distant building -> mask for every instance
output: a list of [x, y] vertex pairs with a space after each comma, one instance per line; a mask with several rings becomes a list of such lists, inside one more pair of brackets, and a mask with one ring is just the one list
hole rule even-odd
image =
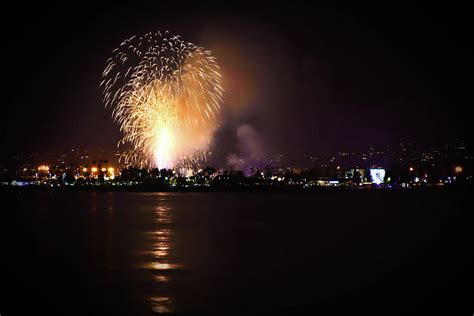
[[381, 168], [371, 168], [370, 170], [369, 168], [370, 175], [370, 179], [373, 184], [380, 184], [384, 183], [385, 179], [385, 173], [386, 175], [385, 169]]
[[354, 169], [347, 170], [345, 173], [345, 178], [348, 179], [352, 179], [356, 177], [360, 178], [361, 182], [362, 180], [363, 182], [366, 177], [366, 169], [360, 168], [352, 168]]
[[300, 175], [302, 174], [302, 168], [293, 168], [292, 170], [293, 174]]

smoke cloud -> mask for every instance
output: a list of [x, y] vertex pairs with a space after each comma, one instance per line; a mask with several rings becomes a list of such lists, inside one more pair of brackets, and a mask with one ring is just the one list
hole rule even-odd
[[227, 155], [227, 165], [234, 170], [241, 170], [248, 175], [250, 172], [250, 167], [254, 166], [259, 167], [265, 151], [264, 150], [263, 143], [259, 134], [255, 128], [247, 123], [239, 125], [236, 131], [236, 145], [237, 152], [232, 152]]

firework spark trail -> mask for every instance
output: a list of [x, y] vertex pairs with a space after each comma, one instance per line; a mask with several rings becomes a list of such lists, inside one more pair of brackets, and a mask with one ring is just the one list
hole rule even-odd
[[106, 66], [103, 72], [101, 86], [103, 90], [105, 107], [113, 107], [112, 118], [120, 127], [123, 136], [119, 144], [129, 144], [131, 149], [124, 156], [125, 162], [143, 167], [171, 168], [175, 166], [192, 164], [204, 157], [218, 123], [217, 119], [223, 95], [220, 70], [216, 60], [210, 52], [167, 32], [148, 33], [141, 37], [134, 36], [122, 42], [120, 46], [113, 51], [113, 56], [107, 60]]

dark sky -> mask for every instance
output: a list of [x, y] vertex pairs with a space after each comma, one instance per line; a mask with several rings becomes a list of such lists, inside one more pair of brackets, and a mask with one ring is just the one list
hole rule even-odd
[[228, 151], [238, 151], [238, 129], [247, 125], [265, 152], [321, 151], [365, 148], [371, 144], [379, 145], [410, 141], [433, 144], [445, 142], [470, 141], [472, 115], [467, 111], [472, 103], [472, 54], [469, 10], [460, 6], [415, 7], [411, 4], [386, 6], [334, 7], [319, 5], [306, 5], [293, 1], [285, 5], [250, 2], [237, 5], [205, 3], [187, 5], [180, 1], [170, 2], [150, 1], [124, 5], [80, 4], [59, 6], [25, 5], [20, 2], [9, 10], [3, 10], [3, 94], [1, 126], [2, 153], [45, 151], [60, 151], [78, 147], [94, 149], [115, 147], [120, 135], [110, 116], [110, 110], [104, 109], [98, 84], [106, 60], [122, 40], [135, 34], [158, 30], [167, 30], [214, 52], [223, 70], [226, 93], [221, 128], [216, 135], [216, 144]]

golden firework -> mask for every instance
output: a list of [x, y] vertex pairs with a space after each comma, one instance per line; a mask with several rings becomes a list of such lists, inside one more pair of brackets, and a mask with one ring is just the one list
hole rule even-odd
[[112, 118], [120, 127], [123, 137], [118, 144], [128, 144], [130, 149], [124, 154], [125, 162], [143, 167], [171, 168], [180, 165], [189, 165], [204, 157], [218, 123], [217, 118], [222, 100], [223, 93], [220, 70], [216, 60], [209, 51], [183, 40], [178, 36], [173, 36], [168, 33], [148, 33], [141, 37], [134, 36], [122, 42], [120, 46], [113, 51], [113, 57], [108, 59], [101, 84], [103, 88], [105, 106], [113, 107]]

